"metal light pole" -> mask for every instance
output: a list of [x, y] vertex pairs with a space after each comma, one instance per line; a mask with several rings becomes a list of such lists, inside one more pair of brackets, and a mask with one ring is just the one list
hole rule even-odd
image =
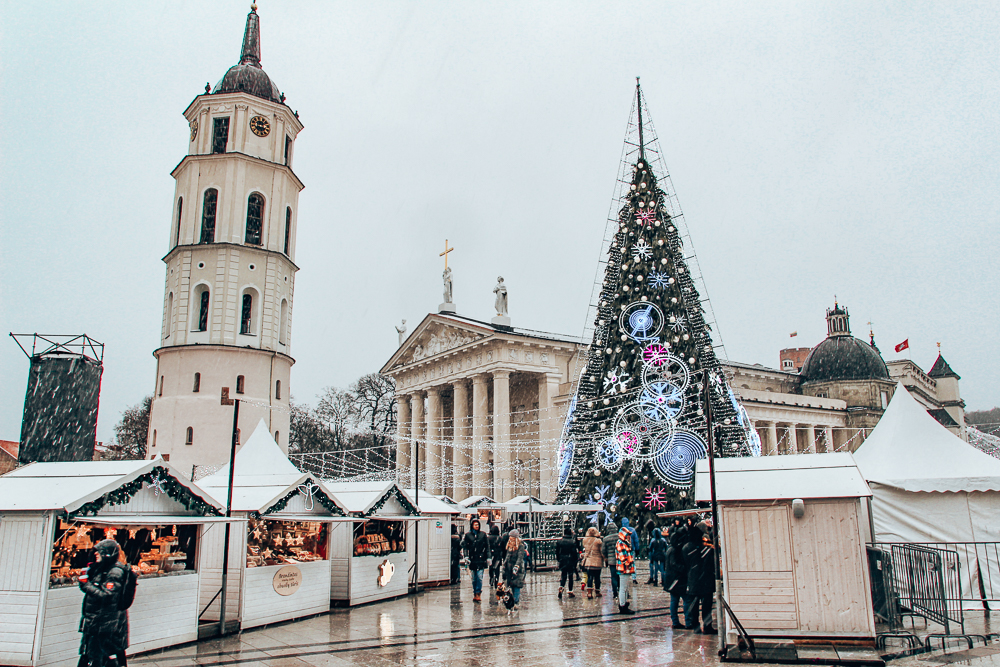
[[223, 406], [234, 405], [233, 423], [230, 455], [229, 460], [229, 471], [226, 510], [226, 519], [224, 534], [224, 545], [220, 602], [219, 636], [224, 636], [225, 632], [226, 603], [229, 560], [230, 535], [231, 525], [230, 521], [233, 490], [235, 455], [238, 442], [238, 424], [240, 400], [229, 398], [228, 387], [222, 387], [221, 402]]
[[711, 503], [713, 526], [712, 534], [713, 540], [715, 578], [716, 588], [715, 594], [716, 600], [716, 613], [718, 617], [716, 628], [719, 638], [721, 656], [725, 648], [725, 634], [722, 627], [724, 619], [723, 594], [723, 583], [721, 577], [720, 554], [720, 534], [721, 526], [719, 520], [716, 490], [714, 438], [714, 427], [712, 421], [711, 382], [706, 371], [705, 382], [705, 413], [706, 419]]

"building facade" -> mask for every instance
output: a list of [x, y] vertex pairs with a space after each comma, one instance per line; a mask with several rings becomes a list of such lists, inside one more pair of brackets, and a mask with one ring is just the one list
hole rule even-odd
[[305, 187], [292, 170], [295, 139], [304, 127], [261, 67], [259, 21], [255, 8], [248, 16], [239, 64], [229, 69], [215, 88], [197, 96], [184, 112], [191, 133], [187, 153], [171, 174], [176, 181], [173, 210], [170, 218], [160, 347], [155, 352], [157, 372], [149, 429], [148, 455], [161, 454], [183, 470], [193, 465], [216, 466], [229, 461], [233, 407], [221, 404], [222, 391], [241, 401], [239, 431], [248, 435], [262, 417], [282, 449], [287, 450], [289, 423], [288, 409], [292, 305], [294, 292], [298, 194]]

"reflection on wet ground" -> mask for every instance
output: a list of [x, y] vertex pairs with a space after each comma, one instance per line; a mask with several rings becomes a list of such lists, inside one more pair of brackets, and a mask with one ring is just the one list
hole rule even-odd
[[638, 613], [632, 616], [619, 615], [606, 581], [604, 598], [588, 600], [577, 589], [575, 598], [558, 599], [558, 573], [530, 574], [519, 611], [508, 613], [492, 596], [484, 595], [482, 603], [474, 603], [467, 576], [460, 587], [429, 589], [419, 595], [348, 609], [336, 609], [325, 615], [249, 631], [233, 636], [134, 657], [129, 664], [144, 667], [184, 667], [190, 665], [234, 665], [239, 667], [301, 665], [335, 666], [340, 665], [447, 665], [531, 667], [545, 665], [663, 665], [677, 662], [702, 665], [717, 663], [718, 638], [671, 628], [668, 610], [669, 596], [657, 587], [639, 584]]

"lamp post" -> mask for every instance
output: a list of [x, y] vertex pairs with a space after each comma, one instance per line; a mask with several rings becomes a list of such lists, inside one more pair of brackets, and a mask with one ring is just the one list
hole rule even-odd
[[220, 599], [219, 635], [224, 637], [225, 631], [226, 604], [231, 522], [228, 521], [231, 517], [231, 509], [233, 490], [235, 455], [238, 442], [238, 424], [240, 400], [229, 398], [229, 387], [223, 387], [221, 391], [221, 406], [234, 405], [233, 423], [230, 455], [226, 510], [226, 521], [224, 531], [224, 545]]
[[723, 583], [721, 579], [721, 571], [719, 545], [720, 532], [721, 526], [719, 521], [716, 491], [716, 482], [714, 461], [715, 457], [714, 444], [714, 427], [712, 422], [711, 379], [706, 371], [705, 380], [705, 410], [709, 468], [710, 487], [713, 528], [712, 532], [714, 559], [716, 610], [718, 618], [716, 629], [719, 633], [720, 649], [720, 656], [725, 650], [725, 634], [723, 630], [723, 622], [725, 618], [723, 603]]

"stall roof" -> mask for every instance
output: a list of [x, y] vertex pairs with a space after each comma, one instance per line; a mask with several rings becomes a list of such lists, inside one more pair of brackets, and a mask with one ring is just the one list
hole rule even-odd
[[417, 491], [413, 489], [406, 489], [405, 491], [410, 498], [418, 500], [419, 509], [422, 514], [447, 514], [456, 515], [462, 513], [462, 508], [455, 504], [450, 504], [444, 501], [442, 496], [436, 496], [423, 490]]
[[544, 514], [567, 512], [584, 512], [593, 513], [603, 507], [603, 503], [593, 504], [573, 504], [551, 505], [532, 503], [518, 503], [520, 504], [506, 503], [501, 504], [494, 503], [477, 505], [474, 509], [500, 509], [505, 510], [509, 513], [521, 513]]
[[475, 507], [485, 502], [486, 503], [494, 504], [495, 502], [492, 498], [482, 495], [477, 496], [471, 496], [462, 500], [458, 504], [468, 508], [471, 507]]
[[382, 505], [390, 498], [395, 497], [403, 507], [406, 512], [405, 516], [416, 516], [420, 513], [413, 498], [403, 489], [394, 482], [379, 482], [326, 482], [326, 486], [350, 513], [365, 517], [373, 516], [377, 517]]
[[0, 511], [40, 511], [59, 510], [71, 513], [113, 491], [159, 468], [179, 486], [217, 511], [223, 507], [210, 495], [180, 474], [165, 460], [158, 458], [150, 460], [58, 462], [35, 462], [14, 470], [0, 477]]
[[888, 407], [875, 428], [854, 454], [858, 466], [867, 481], [916, 492], [1000, 491], [1000, 461], [963, 441], [940, 424], [914, 399], [902, 384], [898, 384]]
[[[716, 496], [719, 501], [736, 501], [775, 500], [804, 498], [868, 497], [871, 493], [850, 453], [825, 453], [819, 454], [780, 455], [757, 457], [715, 458]], [[711, 501], [709, 483], [709, 468], [707, 459], [697, 460], [695, 482], [695, 501]]]
[[[253, 433], [236, 453], [233, 484], [232, 510], [264, 513], [292, 493], [322, 494], [343, 513], [347, 513], [347, 509], [319, 479], [308, 473], [302, 473], [293, 465], [272, 437], [265, 422], [261, 419]], [[220, 470], [200, 480], [200, 485], [224, 506], [228, 495], [229, 464], [225, 464]], [[317, 488], [312, 491], [312, 484]]]
[[520, 495], [522, 496], [517, 496], [502, 504], [508, 505], [515, 504], [527, 504], [530, 498], [532, 504], [544, 505], [548, 504], [534, 496]]

